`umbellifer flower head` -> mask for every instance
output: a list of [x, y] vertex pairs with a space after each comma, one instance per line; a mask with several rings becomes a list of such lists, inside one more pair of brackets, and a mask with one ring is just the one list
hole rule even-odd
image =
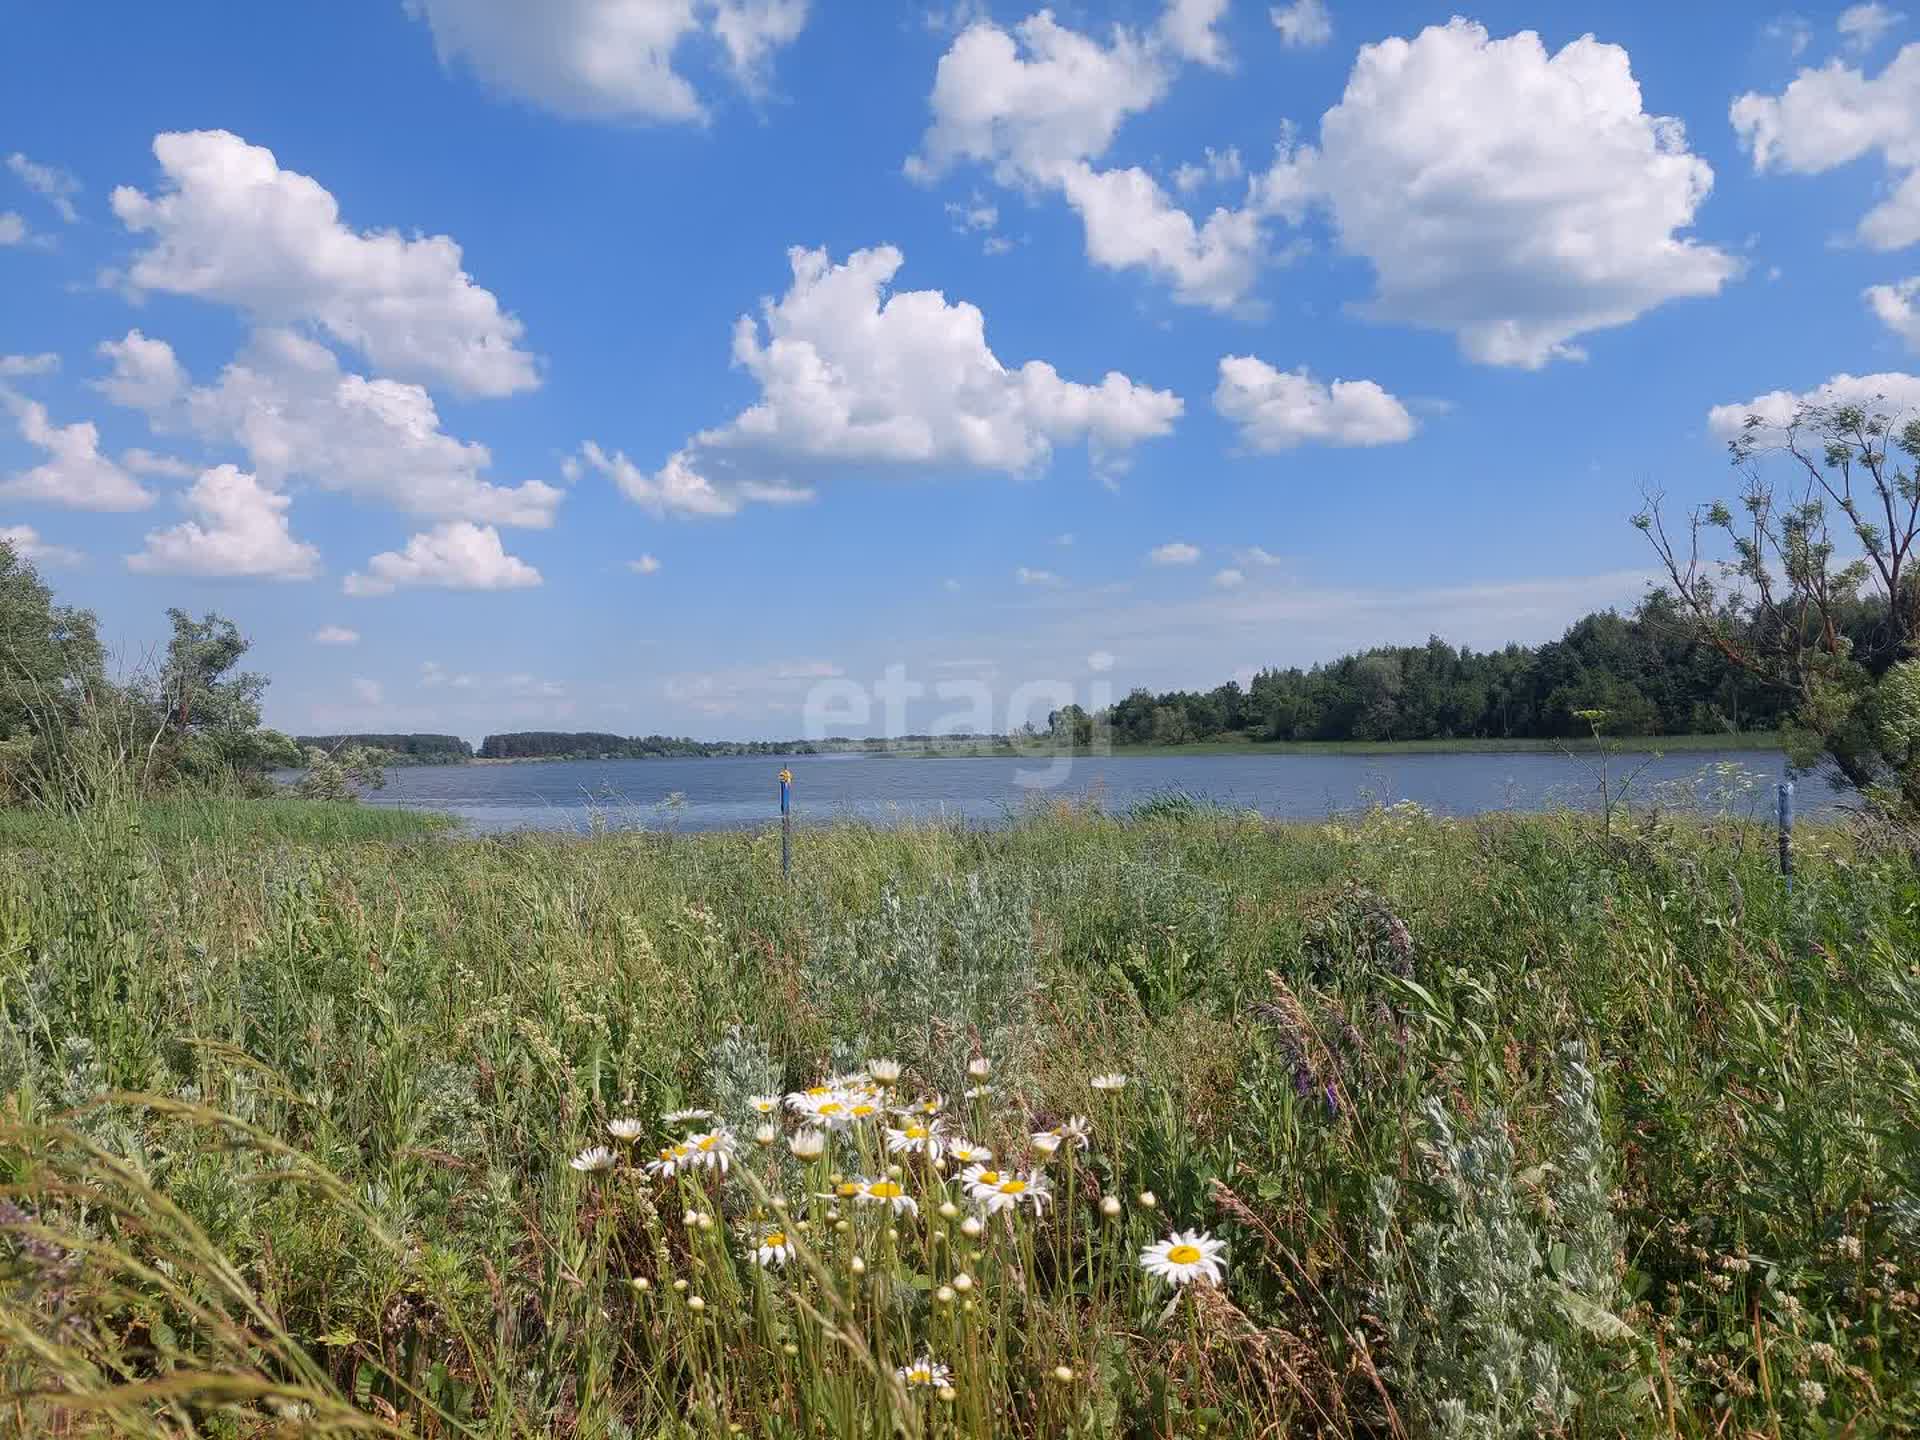
[[1223, 1279], [1225, 1243], [1195, 1229], [1191, 1232], [1175, 1231], [1170, 1238], [1145, 1247], [1140, 1253], [1139, 1264], [1148, 1273], [1177, 1285], [1185, 1285], [1199, 1279], [1216, 1285]]

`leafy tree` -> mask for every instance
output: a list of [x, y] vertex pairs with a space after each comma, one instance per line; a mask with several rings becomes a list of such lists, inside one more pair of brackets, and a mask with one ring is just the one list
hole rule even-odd
[[104, 652], [98, 637], [96, 620], [91, 611], [58, 605], [36, 571], [10, 543], [0, 539], [0, 799], [36, 798], [59, 773], [58, 753], [91, 722], [91, 711], [106, 690]]
[[[1729, 450], [1743, 478], [1738, 511], [1719, 501], [1694, 511], [1679, 537], [1669, 531], [1656, 494], [1633, 522], [1648, 536], [1672, 583], [1672, 608], [1732, 666], [1790, 700], [1795, 727], [1791, 756], [1803, 766], [1821, 765], [1883, 810], [1920, 818], [1920, 759], [1913, 744], [1917, 690], [1911, 667], [1920, 635], [1920, 588], [1913, 569], [1920, 535], [1920, 482], [1911, 463], [1920, 457], [1920, 418], [1901, 422], [1878, 400], [1872, 405], [1805, 406], [1779, 431], [1750, 415]], [[1776, 483], [1768, 459], [1787, 460], [1793, 482]]]
[[178, 608], [167, 611], [172, 630], [163, 661], [152, 674], [135, 682], [134, 690], [148, 712], [159, 752], [179, 777], [202, 782], [260, 775], [270, 769], [297, 766], [303, 757], [289, 737], [260, 726], [260, 702], [269, 681], [265, 675], [236, 669], [251, 645], [232, 620], [211, 612], [197, 620]]
[[349, 803], [357, 801], [362, 791], [382, 789], [386, 783], [380, 753], [365, 746], [349, 745], [330, 751], [317, 746], [308, 746], [304, 758], [305, 774], [294, 788], [304, 798], [326, 801]]

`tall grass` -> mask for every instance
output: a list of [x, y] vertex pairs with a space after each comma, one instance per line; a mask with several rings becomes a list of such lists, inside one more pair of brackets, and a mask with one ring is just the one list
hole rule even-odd
[[[456, 839], [430, 845], [171, 843], [109, 818], [76, 825], [63, 844], [0, 853], [0, 1390], [20, 1434], [805, 1435], [1878, 1435], [1920, 1428], [1920, 882], [1907, 855], [1831, 831], [1807, 835], [1788, 894], [1760, 838], [1734, 827], [1552, 817], [1447, 822], [1399, 809], [1320, 826], [1284, 826], [1193, 805], [1119, 821], [1057, 812], [994, 833], [942, 827], [806, 831], [786, 886], [773, 833]], [[1052, 1204], [982, 1223], [956, 1165], [886, 1148], [877, 1122], [856, 1122], [815, 1162], [789, 1154], [794, 1115], [761, 1116], [748, 1098], [837, 1078], [835, 1094], [875, 1094], [847, 1076], [878, 1056], [900, 1062], [883, 1107], [940, 1094], [947, 1129], [1051, 1180]], [[1139, 1253], [1177, 1228], [1226, 1242], [1224, 1283], [1174, 1287], [1141, 1269]], [[644, 1162], [685, 1138], [666, 1113], [709, 1108], [735, 1138], [730, 1168], [648, 1175]], [[918, 1213], [845, 1192], [859, 1179], [898, 1184]], [[1092, 1134], [1043, 1154], [1033, 1139], [1078, 1117]], [[776, 1231], [792, 1254], [766, 1267], [753, 1254]], [[947, 1368], [944, 1385], [918, 1385], [921, 1356]], [[570, 1163], [604, 1145], [607, 1169]]]

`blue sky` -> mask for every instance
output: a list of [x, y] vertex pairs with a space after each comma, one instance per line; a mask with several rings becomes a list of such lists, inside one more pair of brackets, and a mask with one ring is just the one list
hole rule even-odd
[[[1383, 642], [1536, 640], [1645, 588], [1649, 556], [1626, 520], [1647, 484], [1683, 503], [1729, 490], [1725, 428], [1754, 406], [1784, 415], [1798, 396], [1879, 392], [1909, 402], [1920, 264], [1920, 28], [1889, 6], [1483, 6], [1186, 0], [1055, 6], [748, 0], [363, 0], [324, 6], [25, 7], [10, 18], [0, 90], [0, 524], [135, 662], [160, 638], [168, 604], [235, 616], [273, 682], [267, 718], [287, 730], [560, 728], [739, 736], [798, 734], [818, 682], [978, 680], [996, 695], [995, 729], [1017, 685], [1191, 686]], [[917, 729], [951, 710], [931, 695], [906, 713]]]

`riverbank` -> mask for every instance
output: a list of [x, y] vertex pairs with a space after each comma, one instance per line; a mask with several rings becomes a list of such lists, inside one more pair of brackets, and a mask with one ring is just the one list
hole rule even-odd
[[[373, 841], [392, 842], [442, 834], [457, 828], [458, 820], [443, 813], [364, 804], [346, 804], [280, 796], [259, 798], [209, 795], [179, 795], [149, 799], [132, 806], [125, 816], [128, 832], [160, 846], [211, 845], [244, 846], [294, 843], [320, 845]], [[0, 848], [57, 848], [79, 843], [85, 834], [100, 832], [98, 817], [60, 815], [38, 810], [0, 809]]]
[[[1450, 1414], [1492, 1434], [1513, 1405], [1549, 1406], [1564, 1437], [1891, 1432], [1920, 1418], [1915, 1216], [1920, 1213], [1919, 882], [1907, 856], [1829, 827], [1803, 830], [1793, 891], [1779, 882], [1764, 823], [1598, 822], [1565, 814], [1443, 822], [1396, 810], [1307, 825], [1192, 808], [1134, 821], [1060, 811], [1005, 828], [818, 826], [782, 883], [778, 833], [166, 845], [151, 831], [0, 856], [0, 1162], [35, 1249], [0, 1299], [0, 1381], [26, 1434], [86, 1428], [158, 1434], [165, 1406], [193, 1405], [202, 1425], [251, 1434], [298, 1412], [306, 1435], [341, 1436], [374, 1416], [407, 1433], [881, 1433], [1042, 1436], [1437, 1433]], [[1219, 1286], [1180, 1290], [1142, 1268], [1180, 1230], [1218, 1243]], [[751, 1102], [823, 1080], [823, 1159], [795, 1161], [803, 1118]], [[929, 1139], [991, 1147], [997, 1179], [928, 1164]], [[940, 1119], [888, 1117], [898, 1141], [839, 1110], [928, 1100]], [[955, 1398], [895, 1385], [925, 1355]]]

